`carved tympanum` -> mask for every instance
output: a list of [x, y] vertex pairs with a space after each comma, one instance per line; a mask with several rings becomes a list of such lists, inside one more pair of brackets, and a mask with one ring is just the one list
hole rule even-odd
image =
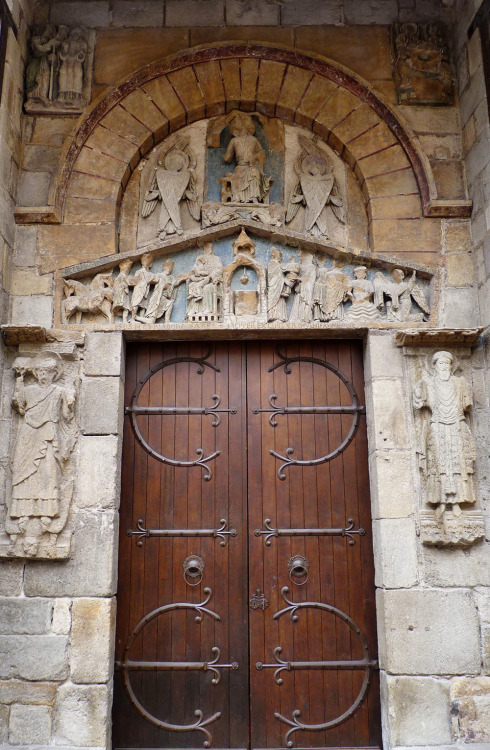
[[430, 510], [421, 513], [422, 541], [427, 544], [442, 546], [470, 544], [484, 535], [483, 520], [480, 513], [473, 511], [476, 501], [474, 482], [474, 465], [476, 457], [476, 448], [468, 417], [473, 404], [470, 386], [465, 377], [454, 375], [455, 359], [449, 351], [438, 351], [432, 356], [427, 371], [414, 386], [413, 405], [417, 418], [419, 468], [422, 476], [425, 504]]
[[79, 112], [89, 103], [93, 47], [93, 37], [81, 27], [70, 28], [62, 24], [57, 28], [50, 23], [34, 29], [30, 43], [30, 57], [26, 70], [26, 86], [27, 100], [25, 106], [26, 111], [30, 113], [47, 113], [54, 112], [59, 114]]
[[12, 405], [20, 417], [12, 460], [12, 486], [11, 497], [7, 499], [6, 531], [10, 539], [10, 546], [1, 553], [16, 557], [61, 558], [66, 557], [69, 551], [69, 538], [63, 545], [58, 545], [58, 538], [67, 523], [73, 488], [73, 475], [70, 469], [70, 460], [77, 438], [77, 430], [74, 418], [76, 394], [76, 379], [67, 376], [63, 361], [57, 353], [47, 352], [27, 360], [18, 359], [14, 365], [16, 381]]
[[454, 101], [454, 80], [450, 63], [449, 48], [443, 28], [437, 24], [404, 23], [393, 26], [393, 41], [395, 61], [394, 69], [397, 94], [399, 104], [437, 104], [452, 105]]

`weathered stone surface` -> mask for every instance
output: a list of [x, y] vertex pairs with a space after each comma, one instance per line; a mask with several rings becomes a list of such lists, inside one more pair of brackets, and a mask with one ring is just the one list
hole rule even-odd
[[98, 0], [92, 0], [88, 2], [58, 2], [52, 7], [50, 18], [51, 22], [57, 24], [61, 23], [68, 24], [72, 26], [79, 24], [86, 25], [88, 17], [90, 20], [90, 25], [92, 28], [108, 26], [109, 17], [109, 3]]
[[8, 706], [0, 705], [0, 743], [8, 743], [8, 728], [9, 710]]
[[415, 132], [420, 133], [438, 133], [445, 134], [452, 133], [459, 134], [460, 128], [459, 122], [458, 109], [454, 107], [436, 107], [410, 106], [403, 109], [404, 116]]
[[17, 199], [18, 205], [23, 206], [40, 206], [47, 205], [51, 176], [49, 172], [26, 172], [22, 174], [20, 178]]
[[122, 27], [134, 28], [135, 27], [150, 27], [161, 26], [163, 23], [163, 6], [161, 0], [132, 0], [132, 2], [127, 2], [127, 0], [116, 0], [113, 7], [113, 18], [112, 25], [117, 28]]
[[403, 357], [393, 340], [393, 334], [373, 331], [369, 331], [366, 348], [364, 370], [366, 381], [379, 377], [403, 377]]
[[118, 332], [88, 332], [85, 338], [84, 361], [84, 374], [91, 376], [122, 376], [124, 371], [123, 354], [123, 341], [122, 334]]
[[11, 295], [44, 295], [52, 293], [53, 281], [51, 274], [46, 274], [41, 276], [31, 271], [20, 269], [15, 269], [12, 274], [11, 291]]
[[490, 561], [489, 557], [490, 545], [486, 543], [478, 543], [469, 550], [455, 549], [432, 549], [424, 547], [422, 554], [423, 577], [429, 586], [490, 586]]
[[368, 417], [368, 433], [370, 449], [375, 450], [401, 449], [406, 447], [408, 443], [408, 436], [404, 402], [404, 390], [401, 379], [379, 379], [372, 380], [366, 389], [366, 405]]
[[[18, 596], [22, 592], [23, 578], [23, 562], [15, 560], [0, 560], [0, 596]], [[7, 456], [7, 453], [2, 454]]]
[[445, 248], [447, 254], [454, 253], [471, 253], [472, 249], [471, 234], [471, 226], [469, 222], [460, 223], [449, 221], [443, 223], [443, 233]]
[[80, 451], [79, 474], [75, 499], [77, 506], [81, 508], [115, 508], [119, 507], [120, 489], [120, 438], [114, 435], [102, 436], [82, 436], [80, 440]]
[[50, 296], [32, 295], [27, 296], [13, 296], [12, 302], [11, 322], [18, 325], [34, 324], [49, 328], [52, 326], [53, 314], [53, 301]]
[[[373, 521], [373, 543], [376, 562], [377, 560], [375, 582], [376, 586], [387, 588], [406, 588], [416, 585], [418, 578], [417, 551], [415, 527], [414, 519], [382, 519]], [[396, 491], [393, 484], [393, 493]]]
[[71, 559], [56, 565], [46, 562], [27, 563], [25, 573], [25, 591], [27, 596], [110, 596], [115, 593], [116, 579], [116, 571], [115, 552], [117, 540], [117, 517], [113, 511], [100, 511], [96, 513], [80, 510], [76, 514], [74, 525], [74, 534]]
[[48, 632], [50, 628], [53, 604], [50, 599], [6, 598], [1, 597], [0, 600], [0, 634], [42, 634]]
[[282, 23], [286, 25], [302, 25], [310, 24], [314, 25], [321, 24], [339, 24], [343, 22], [342, 5], [341, 0], [334, 0], [329, 3], [320, 4], [314, 0], [304, 0], [300, 3], [289, 3], [284, 5], [282, 15]]
[[447, 282], [449, 286], [457, 287], [470, 286], [474, 283], [474, 263], [472, 255], [458, 254], [452, 254], [447, 256], [446, 260], [447, 276]]
[[166, 7], [166, 25], [179, 27], [186, 26], [201, 26], [213, 24], [219, 26], [223, 23], [224, 17], [224, 0], [169, 0]]
[[9, 740], [13, 745], [28, 744], [38, 744], [49, 743], [51, 736], [51, 708], [47, 706], [35, 705], [21, 705], [17, 704], [12, 706], [10, 713], [9, 732]]
[[111, 691], [110, 687], [106, 685], [74, 685], [70, 683], [66, 683], [59, 688], [57, 708], [54, 725], [54, 736], [56, 744], [67, 744], [87, 747], [100, 746], [105, 746], [108, 740], [110, 728], [110, 713]]
[[464, 742], [490, 742], [490, 677], [460, 677], [451, 681], [452, 717], [453, 735], [455, 739]]
[[17, 225], [15, 232], [15, 245], [14, 264], [21, 267], [25, 267], [34, 266], [36, 262], [37, 234], [37, 228], [29, 226], [21, 226]]
[[480, 669], [479, 630], [477, 612], [469, 592], [462, 590], [429, 590], [380, 590], [377, 595], [380, 654], [381, 667], [393, 674], [445, 675], [450, 674], [476, 674]]
[[123, 390], [120, 378], [93, 378], [83, 379], [81, 390], [81, 430], [84, 435], [101, 435], [118, 434], [122, 417], [123, 401]]
[[115, 599], [106, 599], [89, 598], [74, 600], [72, 608], [72, 626], [70, 640], [70, 656], [71, 678], [74, 683], [105, 683], [111, 678], [112, 666], [112, 637], [115, 621]]
[[59, 598], [54, 598], [54, 602], [51, 628], [53, 633], [60, 634], [69, 634], [71, 627], [71, 606], [72, 604], [71, 599]]
[[[42, 273], [105, 255], [109, 255], [115, 252], [115, 234], [114, 225], [110, 224], [94, 225], [80, 224], [66, 225], [39, 226], [38, 245], [38, 258]], [[97, 187], [99, 183], [110, 182], [94, 177], [94, 187]]]
[[[191, 46], [218, 41], [241, 40], [248, 40], [252, 39], [263, 42], [269, 42], [293, 46], [294, 42], [294, 29], [281, 27], [267, 26], [260, 26], [210, 27], [207, 25], [203, 27], [190, 28], [191, 42]], [[228, 63], [238, 62], [230, 60], [221, 63], [225, 85], [226, 83], [226, 76], [232, 68]]]
[[387, 675], [387, 692], [386, 699], [391, 707], [390, 714], [390, 729], [391, 745], [396, 746], [410, 746], [431, 743], [435, 745], [451, 742], [450, 725], [449, 681], [431, 678], [411, 677], [392, 677]]
[[0, 680], [0, 704], [10, 704], [14, 703], [27, 704], [47, 704], [52, 705], [56, 696], [57, 684], [49, 682], [31, 682], [12, 679], [14, 680]]
[[227, 0], [226, 5], [226, 21], [227, 25], [236, 26], [265, 25], [276, 25], [279, 21], [279, 6], [275, 4], [265, 4], [260, 0]]
[[61, 680], [66, 678], [68, 674], [68, 666], [66, 649], [68, 640], [65, 636], [49, 635], [1, 635], [0, 640], [0, 677], [5, 678], [18, 677], [30, 680]]
[[463, 288], [455, 289], [447, 288], [442, 296], [442, 308], [440, 316], [440, 325], [450, 328], [464, 328], [476, 326], [479, 320], [477, 300], [474, 291], [470, 288], [465, 289]]

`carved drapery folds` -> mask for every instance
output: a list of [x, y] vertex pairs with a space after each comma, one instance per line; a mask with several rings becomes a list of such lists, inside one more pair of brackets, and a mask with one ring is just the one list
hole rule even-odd
[[466, 377], [456, 374], [458, 366], [457, 358], [450, 351], [441, 350], [431, 353], [416, 362], [412, 401], [414, 411], [417, 440], [417, 453], [422, 485], [424, 507], [421, 511], [421, 536], [424, 544], [439, 546], [466, 546], [484, 537], [484, 526], [482, 514], [478, 509], [474, 478], [476, 447], [471, 428], [470, 415], [473, 404], [471, 387]]
[[30, 55], [26, 70], [26, 96], [25, 111], [31, 114], [71, 114], [81, 112], [90, 101], [90, 97], [94, 43], [94, 33], [79, 27], [70, 28], [64, 24], [56, 27], [51, 23], [34, 28], [30, 42]]
[[42, 351], [30, 357], [20, 356], [14, 361], [15, 387], [11, 407], [18, 417], [16, 433], [11, 456], [11, 487], [6, 499], [5, 537], [0, 540], [0, 555], [4, 557], [19, 557], [45, 559], [62, 559], [69, 556], [71, 536], [69, 519], [73, 491], [74, 465], [73, 454], [78, 435], [75, 414], [78, 384], [78, 364], [73, 347], [68, 347], [61, 354], [56, 351]]

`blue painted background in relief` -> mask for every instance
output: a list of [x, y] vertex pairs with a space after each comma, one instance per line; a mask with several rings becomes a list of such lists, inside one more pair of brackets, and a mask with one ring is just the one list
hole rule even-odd
[[[221, 185], [219, 181], [226, 173], [233, 172], [235, 161], [227, 165], [224, 161], [224, 156], [232, 136], [229, 125], [223, 129], [220, 135], [220, 148], [207, 148], [207, 195], [206, 200], [221, 202]], [[266, 153], [264, 172], [267, 177], [273, 176], [273, 183], [270, 190], [270, 203], [281, 203], [283, 191], [283, 155], [276, 152], [269, 148], [267, 137], [261, 122], [257, 117], [251, 116], [256, 127], [255, 136]]]

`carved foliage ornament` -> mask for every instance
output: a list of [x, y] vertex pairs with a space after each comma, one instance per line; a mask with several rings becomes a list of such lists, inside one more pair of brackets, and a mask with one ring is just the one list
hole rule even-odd
[[430, 357], [430, 362], [415, 384], [413, 391], [413, 407], [416, 415], [417, 449], [426, 509], [421, 512], [422, 541], [428, 545], [447, 546], [452, 545], [465, 546], [484, 536], [483, 518], [480, 512], [474, 510], [477, 501], [474, 483], [474, 465], [476, 457], [476, 447], [469, 421], [469, 416], [473, 403], [470, 385], [464, 376], [455, 376], [456, 362], [452, 353], [445, 351], [438, 351]]
[[68, 521], [73, 489], [73, 468], [70, 463], [77, 438], [75, 415], [76, 390], [78, 382], [74, 365], [69, 368], [56, 352], [45, 352], [28, 359], [19, 357], [14, 363], [16, 378], [12, 407], [19, 416], [17, 432], [11, 461], [12, 477], [11, 495], [7, 499], [7, 510], [5, 528], [9, 542], [0, 546], [1, 556], [45, 558], [63, 558], [69, 555], [70, 536], [62, 533]]

